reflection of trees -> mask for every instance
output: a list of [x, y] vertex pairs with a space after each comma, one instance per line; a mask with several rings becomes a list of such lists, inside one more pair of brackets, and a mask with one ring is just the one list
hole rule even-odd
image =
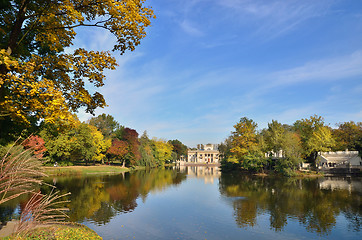
[[235, 211], [235, 217], [237, 225], [241, 227], [252, 226], [256, 224], [257, 211], [257, 207], [255, 203], [256, 202], [245, 200], [237, 200], [233, 202], [233, 207]]
[[317, 179], [264, 178], [241, 175], [222, 174], [220, 181], [220, 192], [224, 195], [233, 199], [233, 206], [235, 213], [236, 223], [241, 227], [254, 226], [256, 223], [257, 215], [262, 212], [267, 212], [270, 216], [270, 226], [276, 231], [282, 230], [287, 224], [288, 218], [295, 218], [310, 231], [322, 234], [328, 233], [336, 225], [336, 217], [342, 213], [349, 222], [349, 228], [354, 231], [361, 231], [362, 211], [360, 207], [360, 197], [358, 193], [341, 190], [336, 191], [326, 190], [320, 190]]
[[144, 171], [137, 171], [133, 173], [126, 173], [122, 175], [100, 176], [95, 176], [84, 178], [62, 178], [57, 180], [57, 188], [64, 192], [71, 192], [70, 201], [67, 206], [70, 210], [69, 215], [71, 221], [81, 221], [87, 219], [91, 220], [98, 224], [106, 224], [116, 215], [121, 212], [129, 212], [134, 210], [137, 206], [136, 200], [140, 197], [145, 201], [149, 192], [156, 191], [160, 191], [171, 185], [180, 183], [186, 178], [186, 174], [182, 173], [178, 173], [172, 170], [162, 169], [153, 169]]
[[[11, 200], [0, 205], [0, 225], [4, 225], [13, 218], [15, 214], [16, 216], [16, 211], [15, 211], [18, 204], [20, 203], [21, 206], [25, 205], [27, 201], [30, 197], [30, 194], [25, 194], [14, 200]], [[1, 226], [0, 228], [1, 230]]]

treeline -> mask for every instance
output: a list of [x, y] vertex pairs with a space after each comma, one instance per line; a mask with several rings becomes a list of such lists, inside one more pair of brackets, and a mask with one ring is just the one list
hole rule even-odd
[[[313, 178], [271, 178], [267, 179], [243, 174], [222, 174], [219, 183], [219, 188], [221, 195], [228, 197], [233, 208], [235, 220], [238, 227], [243, 228], [253, 227], [262, 221], [266, 225], [272, 230], [279, 232], [291, 226], [293, 220], [298, 221], [299, 226], [304, 226], [308, 232], [314, 232], [326, 237], [336, 228], [337, 219], [343, 216], [346, 223], [345, 227], [352, 231], [361, 232], [361, 227], [360, 194], [357, 192], [351, 192], [347, 189], [339, 188], [332, 191], [326, 191], [320, 188], [320, 181]], [[266, 215], [271, 216], [266, 219]]]
[[[181, 155], [186, 155], [187, 151], [187, 147], [178, 140], [172, 140], [168, 141], [161, 139], [154, 138], [150, 139], [145, 131], [140, 137], [136, 130], [121, 125], [110, 115], [103, 114], [96, 117], [93, 117], [86, 122], [82, 122], [78, 121], [74, 124], [67, 125], [54, 123], [43, 123], [36, 128], [33, 128], [33, 134], [24, 140], [17, 140], [22, 143], [24, 148], [32, 148], [37, 157], [43, 158], [48, 165], [52, 165], [56, 163], [60, 165], [94, 164], [99, 163], [104, 164], [115, 163], [120, 165], [129, 167], [134, 166], [143, 166], [152, 167], [161, 166], [169, 162], [179, 159]], [[18, 137], [9, 135], [8, 137], [0, 139], [1, 144], [0, 149], [0, 154], [3, 156]], [[25, 139], [29, 129], [22, 134]]]
[[[314, 115], [306, 119], [297, 120], [293, 125], [283, 124], [274, 120], [264, 129], [258, 131], [256, 122], [246, 117], [241, 118], [239, 122], [234, 126], [234, 130], [228, 138], [223, 143], [219, 144], [219, 150], [222, 157], [222, 165], [224, 169], [241, 169], [256, 172], [262, 172], [266, 170], [272, 170], [287, 175], [292, 175], [299, 167], [302, 162], [310, 163], [313, 168], [315, 166], [318, 152], [335, 151], [343, 151], [347, 149], [351, 151], [358, 151], [362, 154], [362, 122], [356, 122], [351, 121], [337, 124], [337, 128], [332, 128], [326, 124], [321, 116]], [[282, 155], [276, 158], [276, 154]]]

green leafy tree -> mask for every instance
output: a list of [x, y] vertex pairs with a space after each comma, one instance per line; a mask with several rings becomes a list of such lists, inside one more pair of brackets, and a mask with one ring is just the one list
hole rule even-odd
[[285, 137], [286, 131], [282, 124], [277, 121], [273, 120], [272, 121], [271, 123], [268, 123], [268, 128], [265, 133], [265, 139], [267, 146], [268, 144], [268, 149], [276, 153], [283, 149], [283, 146], [285, 141]]
[[74, 134], [75, 142], [74, 148], [72, 149], [73, 161], [83, 161], [88, 165], [91, 160], [96, 156], [97, 151], [97, 147], [93, 137], [91, 128], [87, 124], [83, 123], [81, 123], [75, 130]]
[[332, 136], [330, 128], [326, 126], [322, 117], [315, 115], [308, 118], [310, 119], [305, 119], [299, 120], [294, 123], [294, 129], [299, 135], [301, 139], [302, 149], [303, 147], [303, 153], [304, 157], [308, 158], [311, 163], [315, 163], [318, 151], [327, 151], [331, 149], [334, 144], [333, 136]]
[[154, 153], [152, 147], [152, 140], [150, 140], [148, 136], [146, 131], [144, 131], [144, 132], [140, 138], [139, 140], [140, 142], [140, 149], [141, 159], [139, 163], [141, 166], [154, 167], [156, 166], [156, 162], [154, 157]]
[[231, 154], [232, 142], [231, 136], [229, 136], [229, 137], [225, 139], [225, 141], [219, 144], [218, 147], [219, 152], [221, 160], [223, 161], [227, 159]]
[[301, 154], [302, 156], [302, 148], [300, 138], [298, 134], [290, 131], [286, 131], [284, 135], [284, 139], [282, 147], [283, 153], [283, 157], [276, 160], [275, 166], [275, 170], [287, 176], [291, 176], [296, 174], [294, 171], [298, 169], [299, 165], [302, 161]]
[[114, 134], [115, 131], [120, 128], [119, 122], [115, 121], [114, 117], [108, 114], [102, 114], [95, 117], [91, 117], [93, 118], [89, 119], [88, 124], [95, 126], [101, 132], [105, 138], [112, 138]]
[[266, 163], [266, 159], [261, 151], [251, 151], [253, 152], [249, 152], [247, 155], [243, 156], [241, 163], [241, 167], [246, 170], [251, 171], [255, 171], [253, 172], [260, 171], [264, 172], [264, 167]]
[[301, 155], [302, 151], [300, 138], [298, 134], [291, 131], [291, 128], [287, 127], [278, 122], [273, 120], [272, 122], [268, 124], [268, 128], [264, 132], [265, 139], [266, 145], [266, 152], [271, 151], [275, 153], [282, 151], [282, 156], [274, 159], [269, 159], [269, 166], [276, 171], [288, 176], [294, 175], [294, 171], [299, 168], [298, 167], [301, 161]]
[[187, 146], [185, 145], [180, 141], [176, 139], [177, 140], [171, 140], [167, 141], [173, 146], [173, 152], [177, 153], [176, 154], [175, 160], [178, 159], [180, 159], [181, 156], [187, 156]]
[[45, 141], [45, 145], [48, 154], [53, 160], [63, 162], [67, 164], [73, 164], [77, 162], [83, 162], [87, 164], [94, 159], [97, 155], [97, 145], [91, 128], [88, 124], [84, 123], [79, 123], [76, 127], [63, 129], [63, 131], [59, 133], [54, 133], [52, 127], [45, 128], [41, 133], [41, 135]]

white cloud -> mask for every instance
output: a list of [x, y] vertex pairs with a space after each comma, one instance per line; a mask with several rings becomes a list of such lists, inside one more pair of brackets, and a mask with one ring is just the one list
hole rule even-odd
[[333, 3], [335, 1], [319, 0], [321, 1], [307, 0], [303, 1], [295, 0], [281, 0], [277, 1], [255, 0], [216, 0], [217, 4], [228, 9], [229, 11], [234, 12], [234, 17], [239, 19], [248, 24], [254, 25], [257, 27], [254, 34], [269, 38], [274, 38], [284, 33], [294, 29], [299, 24], [309, 19], [321, 16], [327, 13], [329, 8]]
[[185, 19], [180, 23], [180, 27], [181, 27], [183, 31], [192, 36], [199, 37], [204, 35], [202, 31], [197, 28], [195, 24], [191, 23], [190, 20]]
[[352, 54], [334, 58], [315, 61], [309, 62], [302, 66], [287, 70], [285, 70], [272, 74], [271, 78], [275, 78], [277, 80], [273, 84], [279, 85], [296, 83], [301, 82], [319, 80], [317, 81], [325, 80], [329, 81], [338, 80], [343, 80], [344, 78], [362, 75], [362, 51], [357, 51]]
[[325, 59], [310, 61], [301, 66], [295, 67], [290, 69], [286, 69], [259, 76], [257, 80], [260, 84], [260, 87], [256, 88], [248, 94], [248, 97], [253, 98], [259, 97], [266, 94], [270, 91], [277, 88], [283, 88], [294, 84], [318, 81], [342, 81], [347, 78], [359, 76], [362, 76], [362, 51], [358, 50], [349, 55]]

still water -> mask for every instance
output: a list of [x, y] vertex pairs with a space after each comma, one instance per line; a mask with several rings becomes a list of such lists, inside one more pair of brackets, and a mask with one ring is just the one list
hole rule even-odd
[[70, 220], [79, 222], [93, 229], [104, 239], [362, 239], [362, 182], [360, 178], [309, 178], [305, 179], [260, 177], [245, 175], [220, 173], [217, 168], [193, 167], [183, 167], [171, 169], [155, 169], [108, 176], [91, 176], [84, 178], [51, 178], [49, 182], [56, 185], [61, 192], [71, 192], [69, 207]]

